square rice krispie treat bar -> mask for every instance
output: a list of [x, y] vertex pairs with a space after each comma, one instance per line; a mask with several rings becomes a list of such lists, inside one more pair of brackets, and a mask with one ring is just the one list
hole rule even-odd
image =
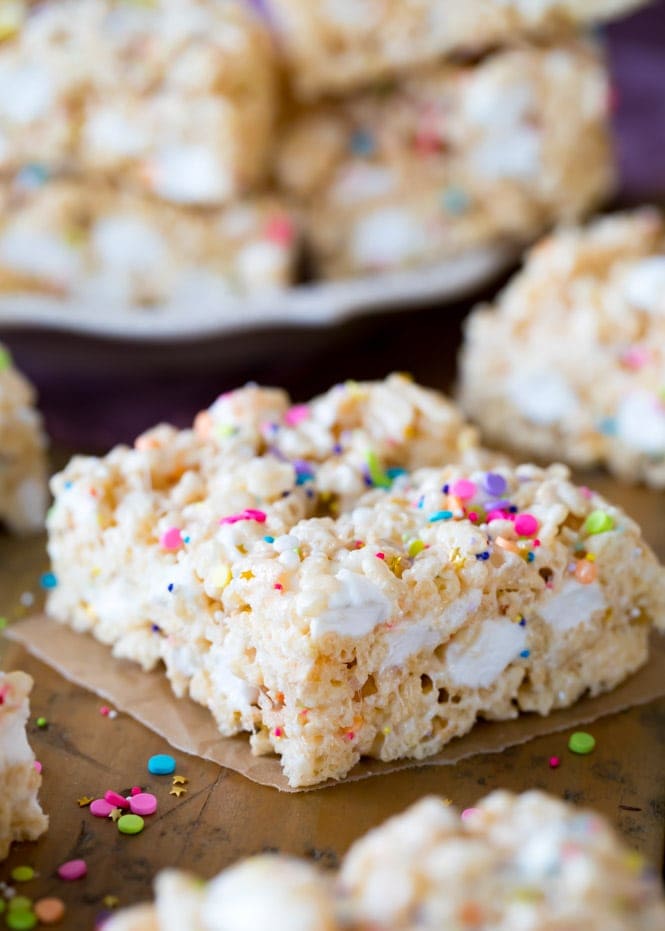
[[5, 209], [0, 217], [0, 293], [38, 293], [59, 298], [104, 299], [108, 305], [170, 305], [209, 306], [212, 314], [220, 312], [229, 296], [253, 294], [286, 287], [291, 283], [298, 255], [299, 235], [295, 218], [277, 198], [267, 195], [204, 212], [143, 199], [135, 194], [94, 183], [67, 181], [46, 181], [33, 187], [24, 172], [13, 186], [5, 188]]
[[12, 841], [35, 840], [48, 828], [48, 819], [41, 810], [37, 797], [42, 775], [35, 766], [35, 758], [26, 738], [26, 726], [29, 716], [29, 696], [33, 683], [32, 678], [23, 672], [0, 672], [0, 860], [6, 858]]
[[281, 187], [301, 205], [316, 268], [324, 277], [349, 277], [439, 261], [471, 249], [503, 242], [525, 243], [556, 220], [581, 216], [606, 197], [613, 185], [613, 167], [607, 129], [608, 87], [602, 58], [594, 45], [578, 39], [553, 47], [527, 47], [498, 51], [473, 65], [440, 65], [428, 71], [407, 75], [399, 85], [367, 90], [343, 100], [296, 109], [282, 129], [276, 168]]
[[518, 795], [497, 790], [461, 815], [439, 798], [428, 796], [354, 842], [337, 873], [325, 872], [310, 862], [282, 855], [258, 855], [232, 866], [205, 884], [183, 871], [167, 870], [156, 876], [154, 903], [118, 912], [107, 925], [107, 931], [167, 931], [176, 927], [196, 931], [242, 931], [269, 927], [282, 931], [434, 931], [482, 928], [486, 931], [566, 931], [574, 928], [589, 931], [658, 931], [665, 927], [665, 902], [657, 875], [637, 852], [627, 849], [603, 818], [591, 811], [579, 810], [537, 790]]
[[479, 307], [469, 318], [461, 361], [460, 397], [465, 410], [478, 423], [489, 442], [517, 451], [521, 456], [558, 457], [580, 467], [603, 465], [622, 479], [665, 489], [665, 225], [658, 211], [647, 209], [604, 217], [583, 228], [564, 229], [537, 244], [522, 269], [492, 307]]
[[610, 18], [642, 5], [646, 0], [531, 0], [525, 3], [518, 0], [363, 0], [263, 0], [279, 33], [284, 56], [298, 95], [307, 98], [342, 92], [398, 75], [452, 53], [477, 53], [491, 47], [513, 43], [522, 35], [543, 37], [564, 36], [579, 26]]
[[32, 532], [43, 528], [47, 502], [47, 490], [46, 439], [42, 429], [41, 418], [35, 407], [35, 393], [33, 387], [13, 365], [9, 351], [0, 343], [0, 523], [4, 523], [13, 531], [20, 533]]
[[572, 486], [565, 468], [486, 466], [492, 457], [478, 450], [458, 413], [446, 401], [395, 376], [385, 383], [339, 386], [310, 405], [290, 407], [283, 393], [252, 388], [222, 398], [197, 419], [195, 432], [160, 427], [138, 439], [135, 451], [120, 447], [101, 460], [78, 457], [52, 482], [56, 501], [49, 517], [49, 550], [58, 584], [48, 595], [51, 616], [114, 646], [114, 654], [140, 661], [146, 670], [162, 659], [173, 688], [210, 708], [223, 735], [250, 731], [254, 753], [277, 753], [292, 787], [343, 777], [364, 754], [384, 760], [426, 757], [471, 728], [477, 718], [512, 718], [522, 709], [542, 713], [573, 703], [585, 690], [595, 694], [611, 688], [647, 661], [650, 626], [665, 624], [665, 575], [630, 518], [595, 494]]
[[275, 75], [271, 42], [265, 27], [237, 0], [158, 0], [154, 3], [126, 3], [119, 0], [47, 0], [32, 9], [13, 37], [0, 45], [0, 171], [14, 172], [27, 163], [115, 176], [121, 173], [144, 191], [171, 202], [210, 205], [224, 203], [259, 184], [265, 176], [275, 109]]

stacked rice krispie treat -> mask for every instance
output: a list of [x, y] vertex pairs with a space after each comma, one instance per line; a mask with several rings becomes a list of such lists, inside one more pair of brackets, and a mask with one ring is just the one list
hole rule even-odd
[[43, 528], [47, 501], [47, 490], [46, 439], [42, 429], [41, 418], [35, 407], [35, 393], [33, 387], [14, 366], [9, 351], [0, 343], [0, 521], [17, 533], [27, 533]]
[[665, 488], [665, 225], [658, 211], [647, 209], [604, 217], [583, 228], [566, 228], [535, 246], [523, 268], [493, 306], [479, 307], [467, 321], [466, 340], [461, 359], [461, 401], [467, 413], [479, 424], [488, 441], [511, 449], [522, 455], [544, 459], [561, 458], [577, 466], [587, 467], [602, 464], [625, 481], [643, 481], [655, 488]]
[[308, 405], [291, 406], [283, 393], [250, 387], [219, 399], [187, 432], [161, 426], [139, 438], [135, 450], [119, 447], [103, 459], [77, 457], [53, 482], [55, 504], [49, 516], [49, 549], [57, 584], [48, 597], [51, 616], [112, 646], [115, 655], [133, 659], [149, 669], [162, 660], [176, 694], [187, 694], [210, 709], [223, 735], [249, 730], [254, 753], [278, 753], [291, 786], [305, 786], [344, 776], [361, 757], [422, 759], [472, 728], [476, 718], [513, 718], [521, 709], [543, 713], [611, 688], [646, 662], [650, 627], [665, 625], [665, 575], [631, 519], [596, 494], [571, 484], [565, 467], [507, 466], [477, 447], [475, 436], [449, 402], [396, 376], [384, 383], [340, 385]]
[[29, 696], [33, 683], [31, 677], [22, 672], [0, 672], [0, 860], [6, 858], [12, 841], [35, 840], [47, 829], [48, 819], [41, 810], [37, 797], [42, 780], [26, 735], [26, 726], [29, 716]]
[[626, 848], [603, 818], [592, 812], [575, 808], [536, 790], [517, 796], [501, 791], [492, 793], [462, 815], [438, 798], [429, 796], [356, 841], [335, 873], [326, 873], [312, 863], [282, 855], [258, 855], [234, 865], [206, 883], [180, 870], [160, 872], [155, 883], [155, 903], [119, 911], [106, 926], [108, 931], [169, 931], [172, 927], [197, 931], [242, 931], [271, 927], [284, 931], [403, 931], [480, 928], [490, 931], [566, 931], [573, 928], [594, 931], [660, 931], [665, 925], [665, 902], [657, 875], [636, 852]]
[[294, 217], [267, 184], [279, 87], [272, 42], [264, 24], [239, 0], [162, 0], [149, 4], [99, 0], [46, 0], [20, 15], [0, 48], [0, 198], [4, 207], [0, 247], [0, 291], [41, 293], [54, 297], [110, 297], [122, 305], [168, 304], [204, 300], [218, 313], [229, 294], [244, 295], [286, 286], [292, 282], [299, 238]]

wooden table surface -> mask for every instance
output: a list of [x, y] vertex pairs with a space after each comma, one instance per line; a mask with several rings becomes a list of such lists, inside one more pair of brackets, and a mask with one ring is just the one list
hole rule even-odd
[[[415, 769], [323, 790], [287, 795], [252, 783], [213, 764], [177, 753], [177, 771], [188, 778], [187, 792], [180, 798], [170, 795], [171, 778], [150, 776], [145, 766], [150, 754], [170, 751], [162, 740], [123, 714], [112, 720], [100, 714], [101, 699], [67, 682], [13, 645], [2, 646], [3, 668], [23, 668], [35, 677], [30, 738], [45, 773], [41, 797], [52, 823], [48, 832], [38, 843], [15, 845], [7, 863], [0, 865], [0, 880], [7, 880], [12, 867], [26, 863], [36, 868], [39, 876], [19, 889], [28, 896], [59, 895], [69, 906], [64, 926], [75, 931], [92, 928], [109, 895], [125, 905], [150, 897], [153, 874], [163, 866], [178, 865], [208, 878], [235, 859], [270, 847], [320, 859], [324, 865], [333, 865], [356, 837], [425, 794], [437, 793], [463, 808], [499, 786], [518, 791], [538, 787], [604, 813], [630, 843], [662, 869], [665, 828], [665, 699], [588, 725], [598, 744], [591, 756], [574, 756], [566, 749], [567, 733], [550, 735], [496, 755], [477, 756], [454, 766]], [[463, 308], [444, 314], [439, 311], [421, 311], [405, 322], [396, 318], [357, 327], [319, 349], [319, 355], [297, 359], [291, 369], [281, 360], [282, 382], [303, 399], [327, 377], [330, 382], [352, 374], [360, 378], [397, 368], [410, 368], [421, 381], [445, 387], [450, 383]], [[43, 538], [17, 540], [0, 533], [0, 613], [10, 621], [40, 605], [39, 576], [47, 567]], [[96, 819], [76, 802], [82, 796], [99, 797], [106, 789], [127, 790], [134, 785], [146, 787], [159, 797], [159, 810], [139, 836], [122, 836], [111, 821]], [[665, 561], [664, 495], [623, 486], [606, 477], [595, 475], [582, 478], [626, 508], [642, 525], [647, 539]], [[60, 863], [80, 856], [88, 862], [88, 877], [67, 885], [54, 874]], [[273, 359], [264, 372], [258, 364], [248, 376], [275, 383]], [[547, 763], [553, 754], [562, 758], [561, 767], [552, 770]], [[39, 715], [49, 720], [44, 730], [33, 723]], [[67, 454], [60, 449], [55, 456], [60, 463]], [[23, 604], [34, 595], [34, 605]]]

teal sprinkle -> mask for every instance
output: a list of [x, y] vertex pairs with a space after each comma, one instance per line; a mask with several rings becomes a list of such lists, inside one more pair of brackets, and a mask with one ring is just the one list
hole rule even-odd
[[274, 537], [270, 535], [263, 536], [263, 540], [267, 543], [271, 544], [274, 543]]
[[46, 572], [41, 576], [40, 583], [41, 587], [45, 589], [54, 589], [57, 585], [57, 578], [55, 574], [51, 572]]
[[535, 553], [533, 552], [529, 552], [527, 556], [527, 562], [530, 563], [534, 561], [535, 559]]
[[459, 215], [467, 211], [470, 205], [470, 200], [468, 196], [461, 188], [451, 187], [445, 190], [442, 195], [441, 202], [444, 210], [449, 213], [455, 215]]
[[391, 467], [386, 470], [386, 474], [393, 482], [400, 476], [408, 474], [406, 469], [399, 467]]
[[432, 523], [444, 520], [450, 520], [453, 516], [453, 512], [448, 510], [441, 510], [432, 514], [428, 517], [428, 521]]
[[598, 430], [604, 435], [609, 436], [617, 436], [617, 423], [616, 418], [611, 417], [607, 417], [600, 420], [597, 425]]

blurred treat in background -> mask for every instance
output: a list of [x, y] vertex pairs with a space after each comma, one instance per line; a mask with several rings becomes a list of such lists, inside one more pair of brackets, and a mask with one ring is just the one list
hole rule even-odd
[[469, 66], [441, 65], [430, 70], [406, 75], [401, 82], [304, 109], [288, 116], [278, 151], [277, 176], [280, 187], [304, 208], [304, 222], [318, 273], [325, 277], [344, 277], [431, 263], [480, 245], [509, 240], [524, 244], [553, 222], [581, 217], [610, 196], [615, 176], [608, 129], [609, 84], [600, 50], [588, 41], [571, 40], [559, 45], [498, 51]]
[[575, 30], [627, 12], [644, 4], [648, 0], [530, 0], [526, 3], [494, 0], [363, 0], [255, 0], [255, 5], [271, 19], [278, 33], [289, 73], [298, 96], [307, 99], [340, 92], [405, 74], [410, 70], [448, 56], [474, 56], [494, 47], [511, 44], [521, 39], [549, 40], [568, 35]]

